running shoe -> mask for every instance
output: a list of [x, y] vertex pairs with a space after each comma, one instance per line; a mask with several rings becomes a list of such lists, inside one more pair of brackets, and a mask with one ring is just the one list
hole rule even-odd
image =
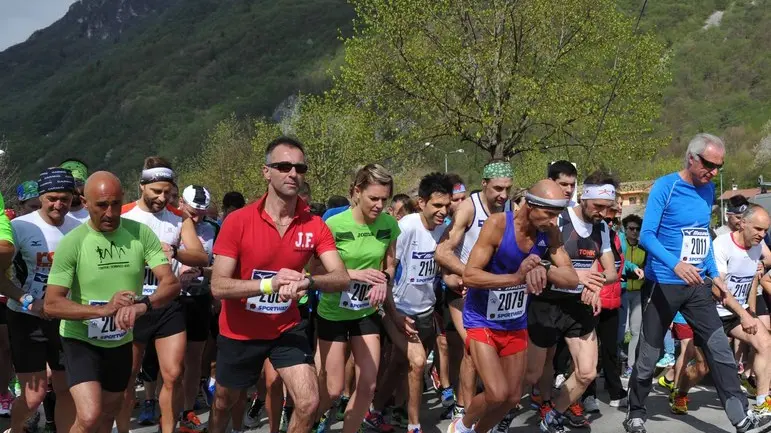
[[626, 367], [623, 372], [622, 374], [622, 378], [626, 378], [627, 379], [631, 377], [632, 373], [632, 367]]
[[451, 421], [447, 428], [446, 433], [456, 433], [456, 423], [459, 422], [459, 419], [454, 419], [456, 420]]
[[562, 385], [566, 380], [567, 379], [566, 375], [562, 374], [558, 374], [555, 379], [553, 388], [556, 389], [560, 389]]
[[[443, 409], [440, 415], [440, 419], [443, 420], [448, 420], [453, 419], [453, 414], [455, 409], [455, 405], [451, 406]], [[392, 424], [396, 424], [394, 423], [393, 422], [393, 417], [392, 419]]]
[[390, 424], [386, 423], [382, 414], [383, 413], [376, 413], [369, 410], [365, 417], [364, 421], [367, 425], [369, 427], [379, 432], [384, 433], [390, 433], [394, 431], [394, 427]]
[[566, 420], [569, 427], [574, 428], [588, 428], [591, 424], [589, 420], [585, 417], [583, 407], [577, 402], [570, 405], [567, 411], [563, 415]]
[[[323, 414], [316, 428], [315, 433], [325, 433], [329, 427], [329, 418], [327, 413]], [[313, 433], [315, 432], [310, 432]]]
[[137, 419], [138, 424], [146, 426], [153, 425], [156, 423], [156, 407], [155, 400], [145, 400]]
[[539, 420], [543, 421], [545, 417], [548, 413], [552, 411], [553, 407], [550, 402], [544, 402], [538, 409]]
[[759, 418], [750, 412], [746, 418], [739, 423], [736, 427], [736, 433], [757, 433], [767, 431], [769, 430], [769, 423], [771, 422], [771, 418]]
[[465, 416], [465, 407], [460, 406], [456, 404], [453, 409], [452, 419], [459, 419]]
[[54, 422], [46, 422], [44, 426], [43, 433], [57, 433], [57, 431], [56, 426]]
[[507, 433], [510, 427], [510, 425], [513, 420], [515, 416], [515, 410], [510, 410], [498, 424], [493, 428], [492, 433]]
[[588, 396], [582, 401], [584, 410], [588, 413], [599, 413], [600, 411], [597, 399], [593, 396]]
[[674, 381], [670, 381], [666, 379], [665, 375], [663, 375], [659, 377], [658, 381], [658, 385], [665, 389], [669, 392], [673, 392], [675, 386]]
[[644, 424], [644, 420], [640, 418], [630, 418], [632, 419], [627, 419], [622, 423], [627, 433], [646, 433], [645, 425]]
[[563, 416], [551, 408], [547, 411], [549, 412], [544, 413], [539, 425], [539, 428], [542, 433], [565, 433], [565, 428], [563, 422]]
[[657, 362], [656, 367], [659, 368], [666, 368], [671, 367], [675, 365], [676, 360], [673, 354], [667, 353]]
[[407, 430], [407, 433], [422, 433], [422, 429], [420, 428], [415, 428], [411, 430]]
[[0, 395], [0, 417], [10, 417], [10, 413], [12, 404], [14, 400], [14, 396], [10, 392], [6, 392]]
[[674, 414], [683, 415], [688, 413], [688, 396], [674, 395], [673, 401], [670, 405], [671, 411]]
[[337, 421], [342, 421], [344, 418], [344, 416], [350, 397], [345, 396], [341, 396], [338, 403], [337, 407], [336, 418]]
[[531, 389], [530, 398], [530, 405], [533, 410], [539, 410], [539, 409], [543, 404], [543, 399], [541, 395], [537, 393], [536, 388]]
[[760, 417], [765, 417], [771, 415], [771, 397], [767, 396], [762, 404], [752, 404], [752, 411], [755, 416]]
[[197, 416], [194, 411], [185, 411], [180, 421], [178, 429], [180, 433], [198, 433], [204, 430], [203, 424]]
[[244, 420], [244, 427], [248, 429], [258, 428], [261, 420], [260, 417], [261, 412], [264, 406], [264, 402], [260, 400], [256, 394], [255, 394], [245, 415]]
[[10, 382], [9, 384], [9, 388], [12, 389], [15, 396], [17, 398], [21, 396], [22, 390], [21, 385], [17, 377], [14, 376]]
[[455, 395], [453, 389], [448, 387], [442, 390], [441, 394], [442, 406], [446, 408], [452, 406], [455, 402]]
[[628, 397], [623, 397], [623, 398], [615, 400], [610, 400], [609, 402], [609, 406], [619, 408], [628, 406]]

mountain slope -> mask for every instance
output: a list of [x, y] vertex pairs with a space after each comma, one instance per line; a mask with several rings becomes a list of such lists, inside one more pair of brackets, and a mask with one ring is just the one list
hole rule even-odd
[[354, 13], [344, 0], [82, 0], [71, 8], [64, 18], [27, 41], [0, 54], [0, 86], [7, 90], [0, 94], [0, 132], [10, 140], [9, 153], [26, 177], [69, 156], [79, 156], [94, 168], [108, 168], [122, 175], [137, 170], [145, 156], [153, 153], [182, 158], [198, 150], [204, 132], [233, 111], [240, 115], [269, 115], [280, 102], [298, 91], [319, 91], [329, 85], [325, 72], [340, 56], [339, 30], [348, 31]]

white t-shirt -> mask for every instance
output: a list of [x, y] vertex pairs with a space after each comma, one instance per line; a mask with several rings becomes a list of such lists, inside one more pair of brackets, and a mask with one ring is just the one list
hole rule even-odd
[[[53, 226], [44, 221], [39, 212], [37, 211], [12, 219], [11, 223], [14, 233], [14, 242], [16, 253], [21, 260], [19, 264], [22, 271], [20, 276], [18, 271], [16, 277], [22, 285], [22, 290], [37, 299], [42, 299], [45, 294], [48, 276], [52, 265], [55, 251], [61, 239], [72, 230], [80, 225], [79, 221], [66, 215], [62, 226]], [[16, 300], [8, 298], [7, 306], [14, 311], [34, 315], [38, 315], [22, 309], [22, 305]]]
[[[179, 247], [181, 240], [182, 216], [172, 211], [168, 207], [156, 213], [147, 212], [141, 209], [135, 202], [124, 205], [122, 212], [122, 218], [130, 219], [144, 224], [150, 227], [162, 243]], [[148, 296], [152, 294], [157, 290], [158, 282], [154, 274], [150, 268], [145, 267], [145, 278], [143, 288], [143, 294]], [[172, 267], [178, 266], [173, 259]]]
[[[470, 256], [470, 253], [478, 238], [484, 222], [490, 217], [482, 202], [483, 199], [479, 191], [470, 195], [467, 200], [471, 200], [474, 207], [474, 214], [471, 226], [467, 228], [461, 242], [457, 247], [455, 252], [462, 264], [466, 264]], [[504, 205], [503, 212], [511, 210], [511, 201], [507, 200]]]
[[437, 243], [448, 226], [443, 224], [438, 225], [434, 230], [430, 231], [424, 227], [420, 213], [406, 215], [399, 222], [400, 233], [396, 245], [396, 257], [402, 269], [399, 281], [395, 282], [393, 293], [396, 308], [404, 314], [415, 315], [428, 311], [436, 302], [436, 296], [434, 290], [436, 278], [439, 274], [440, 268], [434, 259]]
[[68, 215], [82, 223], [87, 222], [89, 218], [89, 214], [87, 209], [84, 207], [79, 210], [75, 211], [71, 210], [68, 214]]
[[[754, 277], [757, 272], [757, 265], [762, 253], [762, 243], [747, 249], [735, 242], [731, 233], [726, 233], [715, 238], [713, 245], [714, 256], [718, 272], [726, 275], [725, 281], [728, 289], [743, 308], [748, 308], [748, 297]], [[729, 317], [735, 314], [720, 304], [716, 304], [718, 314], [722, 317]]]

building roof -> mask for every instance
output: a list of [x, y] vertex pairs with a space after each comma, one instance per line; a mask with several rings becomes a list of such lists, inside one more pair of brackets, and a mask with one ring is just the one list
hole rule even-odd
[[753, 198], [761, 192], [760, 188], [751, 188], [747, 189], [743, 189], [729, 190], [724, 192], [719, 198], [719, 200], [728, 200], [733, 197], [737, 195], [742, 195], [748, 199]]

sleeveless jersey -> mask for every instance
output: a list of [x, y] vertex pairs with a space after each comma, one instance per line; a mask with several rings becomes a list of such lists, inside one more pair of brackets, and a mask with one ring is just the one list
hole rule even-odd
[[[564, 247], [570, 258], [574, 268], [579, 273], [597, 269], [596, 264], [603, 253], [610, 250], [609, 229], [604, 221], [591, 225], [591, 230], [586, 237], [579, 234], [579, 229], [575, 224], [579, 220], [573, 209], [569, 208], [558, 217], [558, 224], [561, 234]], [[575, 288], [560, 288], [553, 285], [541, 294], [540, 298], [557, 300], [562, 299], [569, 299], [579, 297], [583, 290], [583, 284]]]
[[[491, 290], [469, 288], [465, 300], [463, 314], [463, 321], [465, 329], [478, 328], [486, 328], [509, 331], [527, 329], [527, 318], [526, 314], [528, 298], [526, 283], [517, 286]], [[521, 263], [528, 255], [533, 254], [543, 256], [547, 250], [547, 233], [538, 232], [535, 244], [528, 253], [521, 251], [516, 243], [516, 233], [513, 220], [514, 212], [506, 211], [506, 226], [499, 246], [493, 255], [485, 270], [494, 274], [509, 274], [517, 272]]]
[[[456, 254], [464, 265], [467, 263], [471, 251], [479, 236], [482, 226], [489, 216], [482, 203], [480, 193], [477, 192], [470, 195], [469, 198], [472, 202], [474, 207], [474, 214], [471, 226], [467, 228], [461, 243], [456, 250]], [[507, 212], [511, 210], [511, 202], [507, 200], [503, 210]]]

